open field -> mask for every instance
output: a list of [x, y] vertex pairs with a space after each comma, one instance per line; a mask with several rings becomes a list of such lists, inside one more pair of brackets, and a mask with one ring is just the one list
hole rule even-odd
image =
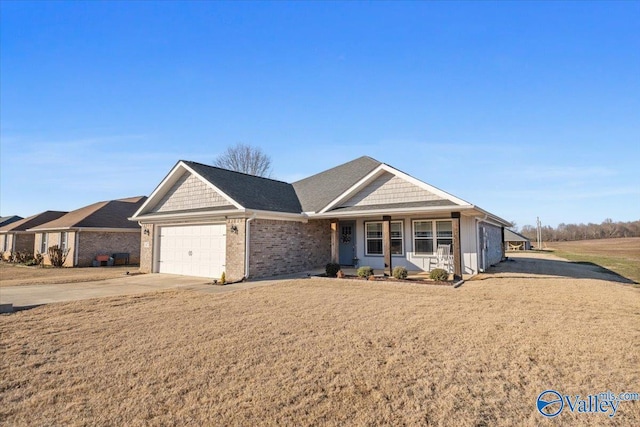
[[[0, 317], [1, 342], [0, 417], [6, 425], [410, 425], [494, 426], [539, 425], [547, 423], [534, 407], [538, 393], [551, 388], [567, 394], [587, 395], [607, 391], [640, 393], [640, 288], [603, 280], [535, 276], [488, 276], [458, 288], [405, 284], [322, 279], [289, 280], [265, 287], [218, 295], [202, 294], [185, 290], [51, 305]], [[601, 414], [574, 414], [566, 410], [551, 422], [555, 425], [640, 425], [640, 402], [621, 402], [614, 418]]]
[[550, 242], [546, 245], [557, 255], [573, 261], [586, 262], [590, 262], [615, 272], [640, 284], [640, 237], [633, 238], [625, 238], [603, 239], [561, 242]]
[[72, 283], [101, 280], [119, 277], [125, 275], [127, 271], [134, 272], [138, 272], [138, 266], [89, 267], [83, 268], [57, 268], [32, 266], [28, 267], [0, 262], [0, 287], [26, 285]]

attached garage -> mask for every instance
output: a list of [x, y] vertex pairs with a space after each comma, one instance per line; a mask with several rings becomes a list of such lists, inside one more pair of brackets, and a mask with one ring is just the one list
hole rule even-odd
[[159, 227], [158, 272], [191, 276], [219, 278], [225, 269], [226, 251], [226, 224], [210, 224], [208, 225], [166, 226]]

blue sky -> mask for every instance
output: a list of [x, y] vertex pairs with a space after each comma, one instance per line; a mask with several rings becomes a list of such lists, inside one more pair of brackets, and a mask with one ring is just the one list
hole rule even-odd
[[640, 2], [408, 2], [225, 3], [221, 2], [15, 2], [3, 0], [0, 4], [0, 214], [28, 216], [45, 210], [72, 210], [98, 201], [150, 193], [180, 158], [209, 164], [228, 146], [240, 142], [260, 147], [273, 158], [275, 178], [291, 182], [366, 154], [520, 225], [535, 224], [536, 215], [546, 224], [638, 220], [640, 212]]

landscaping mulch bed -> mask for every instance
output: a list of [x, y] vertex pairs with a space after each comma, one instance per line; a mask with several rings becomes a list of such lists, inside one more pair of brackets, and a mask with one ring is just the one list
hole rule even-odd
[[344, 277], [328, 277], [326, 274], [315, 276], [317, 277], [330, 278], [340, 280], [346, 279], [353, 280], [375, 282], [385, 282], [408, 283], [442, 286], [453, 286], [457, 282], [451, 281], [436, 281], [428, 279], [398, 279], [393, 277], [385, 276], [370, 276], [374, 279], [360, 277], [356, 275], [344, 275]]

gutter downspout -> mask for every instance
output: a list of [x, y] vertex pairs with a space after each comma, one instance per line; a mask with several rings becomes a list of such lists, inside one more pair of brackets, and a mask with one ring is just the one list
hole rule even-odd
[[250, 222], [257, 218], [255, 212], [251, 217], [246, 220], [245, 225], [245, 269], [244, 280], [249, 279], [249, 266], [250, 256], [249, 258], [250, 250]]

